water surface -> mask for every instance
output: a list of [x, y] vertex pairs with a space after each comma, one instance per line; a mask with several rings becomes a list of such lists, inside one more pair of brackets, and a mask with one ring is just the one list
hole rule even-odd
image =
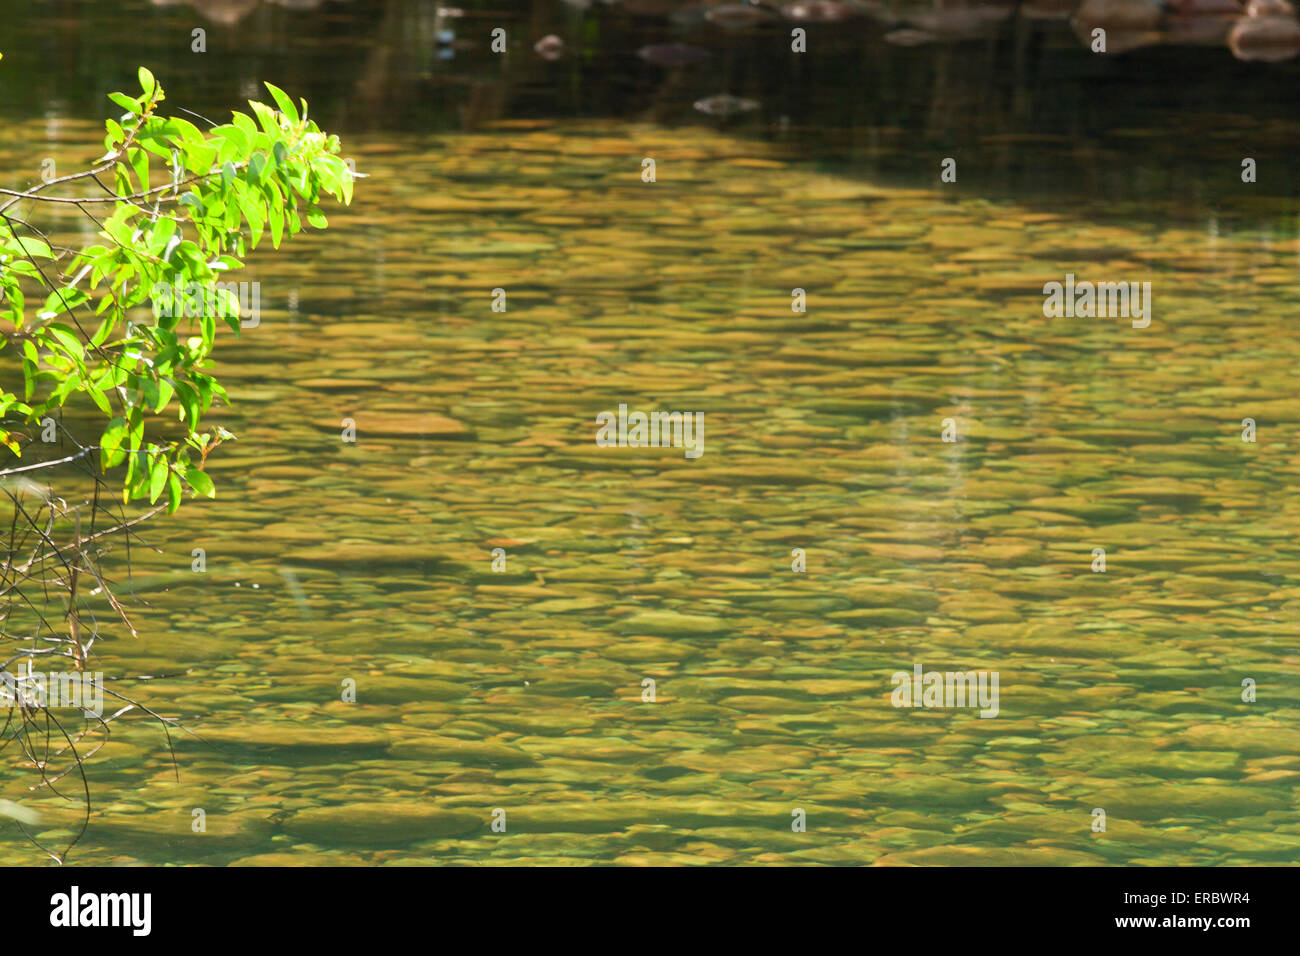
[[[254, 257], [248, 278], [262, 282], [262, 324], [221, 346], [219, 373], [235, 402], [218, 420], [240, 436], [209, 460], [220, 495], [155, 524], [131, 555], [138, 641], [117, 633], [97, 646], [101, 670], [205, 739], [177, 736], [175, 762], [157, 725], [128, 717], [87, 767], [96, 813], [72, 860], [81, 863], [755, 863], [1228, 864], [1293, 861], [1300, 846], [1296, 526], [1295, 273], [1299, 248], [1284, 172], [1241, 185], [1238, 138], [1208, 143], [1184, 163], [1167, 133], [1204, 117], [1134, 104], [1105, 131], [1150, 176], [1104, 192], [1120, 155], [1102, 147], [1074, 166], [1088, 139], [1064, 127], [1013, 126], [1015, 163], [998, 167], [962, 139], [934, 151], [887, 87], [863, 93], [864, 111], [801, 138], [771, 114], [724, 126], [690, 114], [690, 86], [666, 94], [678, 110], [657, 118], [623, 105], [575, 111], [565, 60], [527, 96], [460, 129], [431, 107], [429, 123], [348, 113], [325, 59], [358, 5], [325, 7], [330, 14], [257, 42], [316, 53], [293, 88], [333, 115], [362, 174], [352, 208], [332, 212], [328, 231]], [[15, 182], [44, 150], [70, 165], [93, 154], [100, 113], [87, 104], [13, 119], [0, 140], [0, 165]], [[999, 672], [1000, 715], [891, 707], [891, 673], [924, 668]], [[1044, 318], [1042, 284], [1065, 276], [1153, 283], [1154, 320]], [[596, 448], [596, 414], [618, 407], [704, 412], [706, 450]], [[171, 82], [142, 40], [123, 57], [152, 63], [177, 106], [224, 89], [211, 67]], [[7, 765], [2, 795], [43, 809], [51, 845], [74, 826], [75, 812], [23, 794], [28, 778]], [[984, 47], [902, 51], [875, 44], [899, 63], [977, 62]], [[6, 819], [0, 823], [0, 861], [42, 859]], [[1095, 70], [1068, 31], [1052, 40], [1076, 71]], [[819, 116], [845, 95], [843, 76], [815, 85]], [[938, 158], [959, 155], [959, 184], [938, 183]], [[1005, 82], [990, 60], [971, 83]], [[641, 182], [642, 158], [656, 158], [657, 183]], [[808, 312], [791, 312], [793, 288], [807, 290]], [[1258, 422], [1258, 442], [1241, 442], [1244, 417]], [[1290, 140], [1284, 119], [1260, 151]], [[491, 311], [494, 288], [507, 290], [507, 312]], [[1258, 700], [1242, 702], [1242, 679], [1258, 682]], [[806, 550], [807, 572], [792, 572], [792, 549]], [[205, 549], [206, 573], [191, 571], [192, 549]], [[206, 811], [207, 833], [192, 833], [193, 809]], [[1092, 833], [1093, 809], [1106, 810], [1107, 832]], [[807, 813], [807, 833], [791, 832], [792, 811]], [[343, 419], [356, 421], [356, 444], [341, 441]], [[1246, 111], [1220, 130], [1248, 128]]]

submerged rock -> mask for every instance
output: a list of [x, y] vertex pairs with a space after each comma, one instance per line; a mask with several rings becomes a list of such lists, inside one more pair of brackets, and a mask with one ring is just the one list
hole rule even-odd
[[1236, 16], [1241, 14], [1242, 8], [1239, 0], [1170, 0], [1171, 13], [1181, 17], [1195, 17], [1211, 15], [1226, 16]]
[[745, 29], [761, 23], [770, 22], [775, 16], [764, 8], [750, 4], [734, 3], [736, 4], [724, 4], [708, 8], [704, 13], [704, 19], [726, 29]]
[[934, 42], [938, 39], [934, 34], [921, 30], [904, 28], [892, 31], [886, 34], [884, 38], [886, 42], [900, 46], [917, 46]]
[[1300, 51], [1300, 25], [1293, 17], [1277, 16], [1253, 16], [1240, 19], [1234, 25], [1228, 37], [1228, 46], [1235, 57], [1244, 61], [1279, 62], [1295, 57]]
[[[232, 26], [242, 20], [258, 6], [259, 0], [198, 0], [198, 2], [189, 2], [188, 5], [194, 7], [206, 20], [228, 26]], [[150, 0], [154, 6], [174, 6], [187, 0]]]
[[565, 47], [563, 40], [557, 36], [552, 34], [542, 38], [534, 45], [534, 49], [540, 56], [549, 61], [557, 60], [563, 55]]
[[[363, 442], [368, 436], [378, 436], [388, 438], [460, 439], [471, 439], [475, 437], [473, 430], [463, 423], [439, 414], [385, 411], [369, 414], [355, 414], [358, 440]], [[322, 430], [339, 434], [340, 428], [338, 421], [331, 419], [318, 422]]]
[[1207, 46], [1221, 46], [1225, 43], [1233, 22], [1229, 17], [1208, 15], [1209, 16], [1169, 17], [1166, 23], [1166, 38], [1169, 43], [1176, 44]]
[[206, 831], [196, 833], [193, 829], [193, 818], [189, 808], [175, 808], [142, 813], [101, 813], [93, 817], [90, 832], [93, 838], [109, 843], [129, 846], [134, 853], [147, 856], [173, 854], [177, 842], [186, 841], [199, 853], [246, 849], [266, 845], [274, 831], [270, 810], [250, 810], [231, 813], [212, 812], [205, 816]]
[[1287, 0], [1249, 0], [1245, 9], [1246, 16], [1251, 17], [1282, 16], [1293, 16], [1295, 12], [1293, 5]]
[[759, 105], [755, 100], [737, 97], [727, 94], [720, 94], [696, 101], [693, 105], [696, 110], [711, 115], [726, 117], [757, 109]]
[[[334, 726], [303, 723], [282, 719], [263, 723], [241, 722], [227, 727], [198, 729], [199, 736], [177, 735], [176, 746], [202, 751], [214, 745], [219, 748], [249, 748], [257, 750], [310, 753], [322, 756], [341, 755], [355, 751], [381, 752], [391, 744], [391, 736], [381, 731], [363, 726]], [[288, 690], [289, 699], [302, 700], [304, 695], [300, 687]], [[327, 684], [332, 692], [338, 682], [331, 677]]]
[[486, 826], [486, 820], [469, 812], [444, 810], [412, 804], [392, 803], [355, 803], [301, 810], [284, 822], [283, 828], [289, 835], [314, 843], [329, 844], [405, 844], [423, 840], [466, 835]]
[[1300, 754], [1300, 731], [1274, 722], [1261, 723], [1234, 721], [1193, 725], [1185, 731], [1185, 737], [1194, 748], [1216, 749], [1253, 756], [1268, 757], [1281, 754]]
[[1177, 786], [1159, 785], [1133, 787], [1097, 796], [1095, 805], [1106, 807], [1109, 816], [1142, 820], [1156, 820], [1190, 816], [1211, 818], [1217, 820], [1249, 815], [1284, 808], [1288, 804], [1283, 798], [1258, 786], [1250, 787], [1240, 784], [1205, 784], [1181, 783]]
[[699, 636], [723, 633], [731, 626], [724, 620], [712, 616], [682, 614], [669, 611], [660, 612], [644, 612], [622, 619], [615, 624], [615, 628], [623, 634], [641, 634], [666, 637], [683, 636]]
[[1019, 9], [1019, 15], [1024, 18], [1031, 19], [1050, 19], [1055, 20], [1068, 19], [1074, 11], [1077, 5], [1076, 0], [1024, 0]]
[[1113, 31], [1141, 31], [1157, 29], [1162, 18], [1162, 11], [1159, 5], [1149, 0], [1084, 0], [1076, 12], [1072, 21], [1079, 33], [1090, 34], [1092, 29], [1100, 27], [1108, 31], [1108, 52], [1111, 48], [1109, 33]]
[[854, 18], [860, 15], [860, 11], [849, 4], [832, 0], [798, 0], [798, 2], [786, 4], [780, 8], [781, 15], [786, 19], [798, 22], [837, 22]]
[[710, 57], [709, 52], [701, 48], [682, 43], [672, 43], [642, 46], [636, 54], [645, 61], [659, 66], [672, 67], [688, 65], [703, 61]]
[[978, 35], [986, 31], [994, 24], [1009, 17], [1011, 13], [1011, 7], [964, 7], [935, 10], [906, 17], [908, 25], [937, 37], [954, 38]]
[[531, 763], [535, 760], [529, 753], [515, 746], [492, 741], [472, 740], [436, 735], [419, 735], [396, 741], [389, 749], [389, 753], [393, 758], [455, 762], [463, 766], [509, 767]]
[[1018, 848], [961, 846], [937, 846], [888, 854], [875, 861], [874, 866], [916, 865], [921, 866], [1005, 866], [1028, 867], [1063, 866], [1093, 866], [1103, 862], [1099, 857], [1078, 851], [1047, 847]]
[[228, 864], [233, 867], [324, 867], [348, 865], [351, 861], [341, 854], [309, 851], [288, 852], [268, 852], [241, 858]]

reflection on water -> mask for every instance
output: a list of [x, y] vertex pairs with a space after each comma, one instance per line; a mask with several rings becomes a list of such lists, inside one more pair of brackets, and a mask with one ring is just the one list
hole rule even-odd
[[[314, 116], [345, 133], [472, 131], [508, 119], [605, 116], [668, 125], [722, 125], [739, 136], [785, 143], [795, 156], [839, 165], [848, 175], [910, 186], [929, 186], [941, 157], [961, 155], [972, 163], [957, 186], [985, 196], [1065, 204], [1076, 191], [1121, 202], [1214, 206], [1225, 189], [1238, 195], [1236, 171], [1246, 154], [1268, 167], [1285, 168], [1298, 131], [1290, 96], [1300, 61], [1241, 62], [1223, 48], [1236, 28], [1268, 32], [1284, 0], [1254, 0], [1231, 16], [1207, 0], [1173, 6], [1153, 21], [1146, 0], [1088, 0], [1077, 8], [1046, 0], [999, 6], [779, 3], [759, 22], [739, 28], [684, 3], [596, 2], [585, 9], [545, 0], [533, 3], [325, 2], [312, 11], [295, 4], [212, 5], [83, 4], [54, 31], [17, 0], [0, 0], [7, 68], [0, 71], [0, 109], [11, 120], [73, 118], [100, 121], [107, 93], [131, 83], [141, 61], [170, 79], [170, 102], [218, 121], [267, 79], [311, 96]], [[755, 110], [703, 115], [693, 105], [722, 95], [758, 103]], [[1292, 177], [1267, 176], [1271, 198], [1296, 195]], [[1091, 29], [1106, 29], [1109, 54], [1091, 53]], [[509, 53], [493, 53], [491, 33], [506, 30]], [[233, 9], [245, 13], [233, 26], [207, 19]], [[807, 53], [791, 52], [795, 27], [806, 32]], [[1257, 52], [1270, 58], [1279, 48], [1265, 35]], [[192, 52], [194, 30], [204, 31], [204, 53]], [[1293, 206], [1268, 203], [1270, 213], [1289, 216]], [[1136, 34], [1147, 46], [1117, 53]], [[826, 10], [851, 9], [836, 21]]]
[[[351, 210], [282, 254], [256, 257], [263, 321], [218, 352], [234, 406], [220, 421], [241, 437], [210, 462], [221, 493], [151, 530], [161, 554], [133, 550], [140, 639], [100, 643], [102, 669], [206, 738], [178, 740], [178, 776], [155, 725], [123, 723], [89, 769], [99, 810], [74, 862], [407, 862], [1236, 863], [1292, 861], [1300, 844], [1296, 526], [1294, 279], [1299, 249], [1280, 152], [1292, 132], [1278, 93], [1233, 104], [1225, 86], [1197, 117], [1181, 110], [1177, 85], [1121, 64], [1166, 98], [1093, 113], [1078, 80], [1096, 67], [1061, 23], [1039, 51], [988, 43], [905, 46], [871, 41], [882, 58], [837, 75], [809, 55], [795, 90], [812, 91], [814, 122], [728, 33], [697, 35], [669, 19], [542, 5], [511, 20], [534, 30], [506, 66], [467, 50], [410, 72], [408, 36], [370, 50], [365, 72], [351, 30], [392, 38], [421, 5], [323, 4], [286, 85], [336, 116], [364, 180]], [[64, 166], [93, 151], [93, 96], [111, 77], [85, 81], [85, 108], [31, 109], [5, 126], [0, 162], [13, 181], [46, 150]], [[890, 707], [891, 674], [922, 668], [999, 672], [999, 714]], [[707, 451], [595, 447], [596, 414], [618, 406], [703, 412]], [[1044, 317], [1042, 285], [1065, 278], [1151, 281], [1153, 322]], [[254, 50], [222, 80], [211, 65], [172, 101], [206, 110], [270, 63]], [[613, 31], [619, 72], [600, 90], [576, 36], [588, 22]], [[414, 123], [410, 97], [456, 77], [461, 111]], [[763, 104], [725, 128], [690, 107], [723, 89]], [[667, 72], [635, 50], [677, 41], [712, 54]], [[0, 860], [32, 860], [32, 849], [0, 818]], [[528, 48], [554, 31], [573, 52], [549, 64]], [[245, 20], [283, 30], [295, 12], [261, 6]], [[56, 829], [70, 815], [5, 785]], [[1217, 129], [1191, 147], [1168, 136], [1183, 124]], [[965, 102], [1009, 121], [966, 127]], [[331, 48], [358, 68], [345, 76], [320, 66]], [[1260, 183], [1240, 183], [1241, 156], [1260, 159]], [[958, 184], [939, 183], [939, 159], [957, 156]], [[357, 112], [372, 94], [388, 105], [382, 117]], [[357, 444], [340, 441], [342, 419], [356, 420]], [[794, 288], [807, 290], [807, 313], [790, 311]], [[191, 833], [193, 808], [206, 810], [207, 833]], [[790, 832], [793, 810], [807, 812], [808, 833]], [[1258, 422], [1259, 441], [1241, 442], [1245, 417]], [[656, 183], [641, 182], [643, 158], [656, 158]], [[1242, 702], [1242, 679], [1258, 682], [1258, 700]], [[191, 571], [192, 549], [204, 548], [207, 572]], [[677, 125], [655, 125], [655, 96]], [[122, 61], [155, 59], [137, 43]]]

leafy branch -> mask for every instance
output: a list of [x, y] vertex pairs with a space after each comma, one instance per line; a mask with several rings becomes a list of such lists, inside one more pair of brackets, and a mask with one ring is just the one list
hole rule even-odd
[[[108, 419], [96, 444], [104, 473], [123, 464], [122, 501], [146, 498], [152, 505], [166, 492], [169, 512], [179, 507], [185, 486], [210, 498], [216, 491], [204, 468], [208, 452], [232, 435], [220, 428], [204, 430], [201, 421], [216, 400], [226, 400], [225, 389], [205, 369], [214, 346], [218, 318], [240, 333], [241, 302], [232, 282], [223, 280], [269, 232], [273, 247], [308, 224], [324, 229], [323, 195], [350, 204], [354, 179], [339, 154], [338, 136], [327, 135], [281, 89], [266, 83], [274, 105], [250, 101], [251, 113], [232, 112], [231, 122], [202, 132], [186, 119], [157, 115], [165, 93], [149, 70], [140, 68], [141, 95], [109, 94], [125, 114], [106, 121], [105, 154], [86, 170], [35, 185], [26, 191], [0, 189], [0, 259], [0, 350], [8, 346], [22, 355], [23, 396], [0, 389], [0, 444], [20, 458], [28, 429], [78, 396], [87, 399]], [[43, 233], [9, 210], [23, 204], [74, 205], [94, 222], [103, 243], [57, 254]], [[179, 438], [158, 436], [156, 420], [173, 410], [183, 427]], [[100, 193], [76, 196], [48, 195], [51, 188], [94, 185]], [[46, 293], [41, 307], [30, 311], [24, 286]], [[85, 207], [111, 203], [111, 213], [101, 220]]]

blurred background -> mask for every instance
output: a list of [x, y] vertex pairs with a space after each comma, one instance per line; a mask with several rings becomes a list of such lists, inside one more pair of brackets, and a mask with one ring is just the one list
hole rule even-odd
[[[1293, 100], [1300, 34], [1287, 0], [1186, 0], [1162, 5], [1146, 0], [1026, 0], [1020, 3], [880, 3], [864, 0], [704, 5], [666, 0], [551, 0], [450, 4], [421, 0], [338, 0], [78, 3], [5, 1], [0, 36], [9, 64], [0, 76], [4, 117], [84, 118], [98, 116], [105, 93], [131, 85], [139, 61], [147, 61], [188, 108], [220, 114], [233, 98], [251, 96], [264, 78], [307, 95], [322, 123], [341, 132], [471, 130], [504, 119], [600, 117], [674, 124], [731, 122], [742, 135], [788, 144], [794, 156], [847, 167], [860, 174], [930, 183], [932, 165], [919, 157], [961, 154], [974, 161], [958, 188], [1051, 197], [1068, 184], [1109, 199], [1212, 204], [1234, 158], [1285, 159], [1298, 129]], [[740, 99], [729, 116], [725, 102], [702, 114], [692, 105], [720, 94]], [[190, 48], [192, 29], [206, 30], [207, 59], [200, 62]], [[791, 29], [806, 29], [808, 54], [791, 54]], [[1108, 54], [1092, 53], [1092, 29], [1105, 29]], [[489, 49], [494, 28], [506, 30], [507, 55]], [[1273, 192], [1293, 196], [1295, 187], [1269, 176]]]

